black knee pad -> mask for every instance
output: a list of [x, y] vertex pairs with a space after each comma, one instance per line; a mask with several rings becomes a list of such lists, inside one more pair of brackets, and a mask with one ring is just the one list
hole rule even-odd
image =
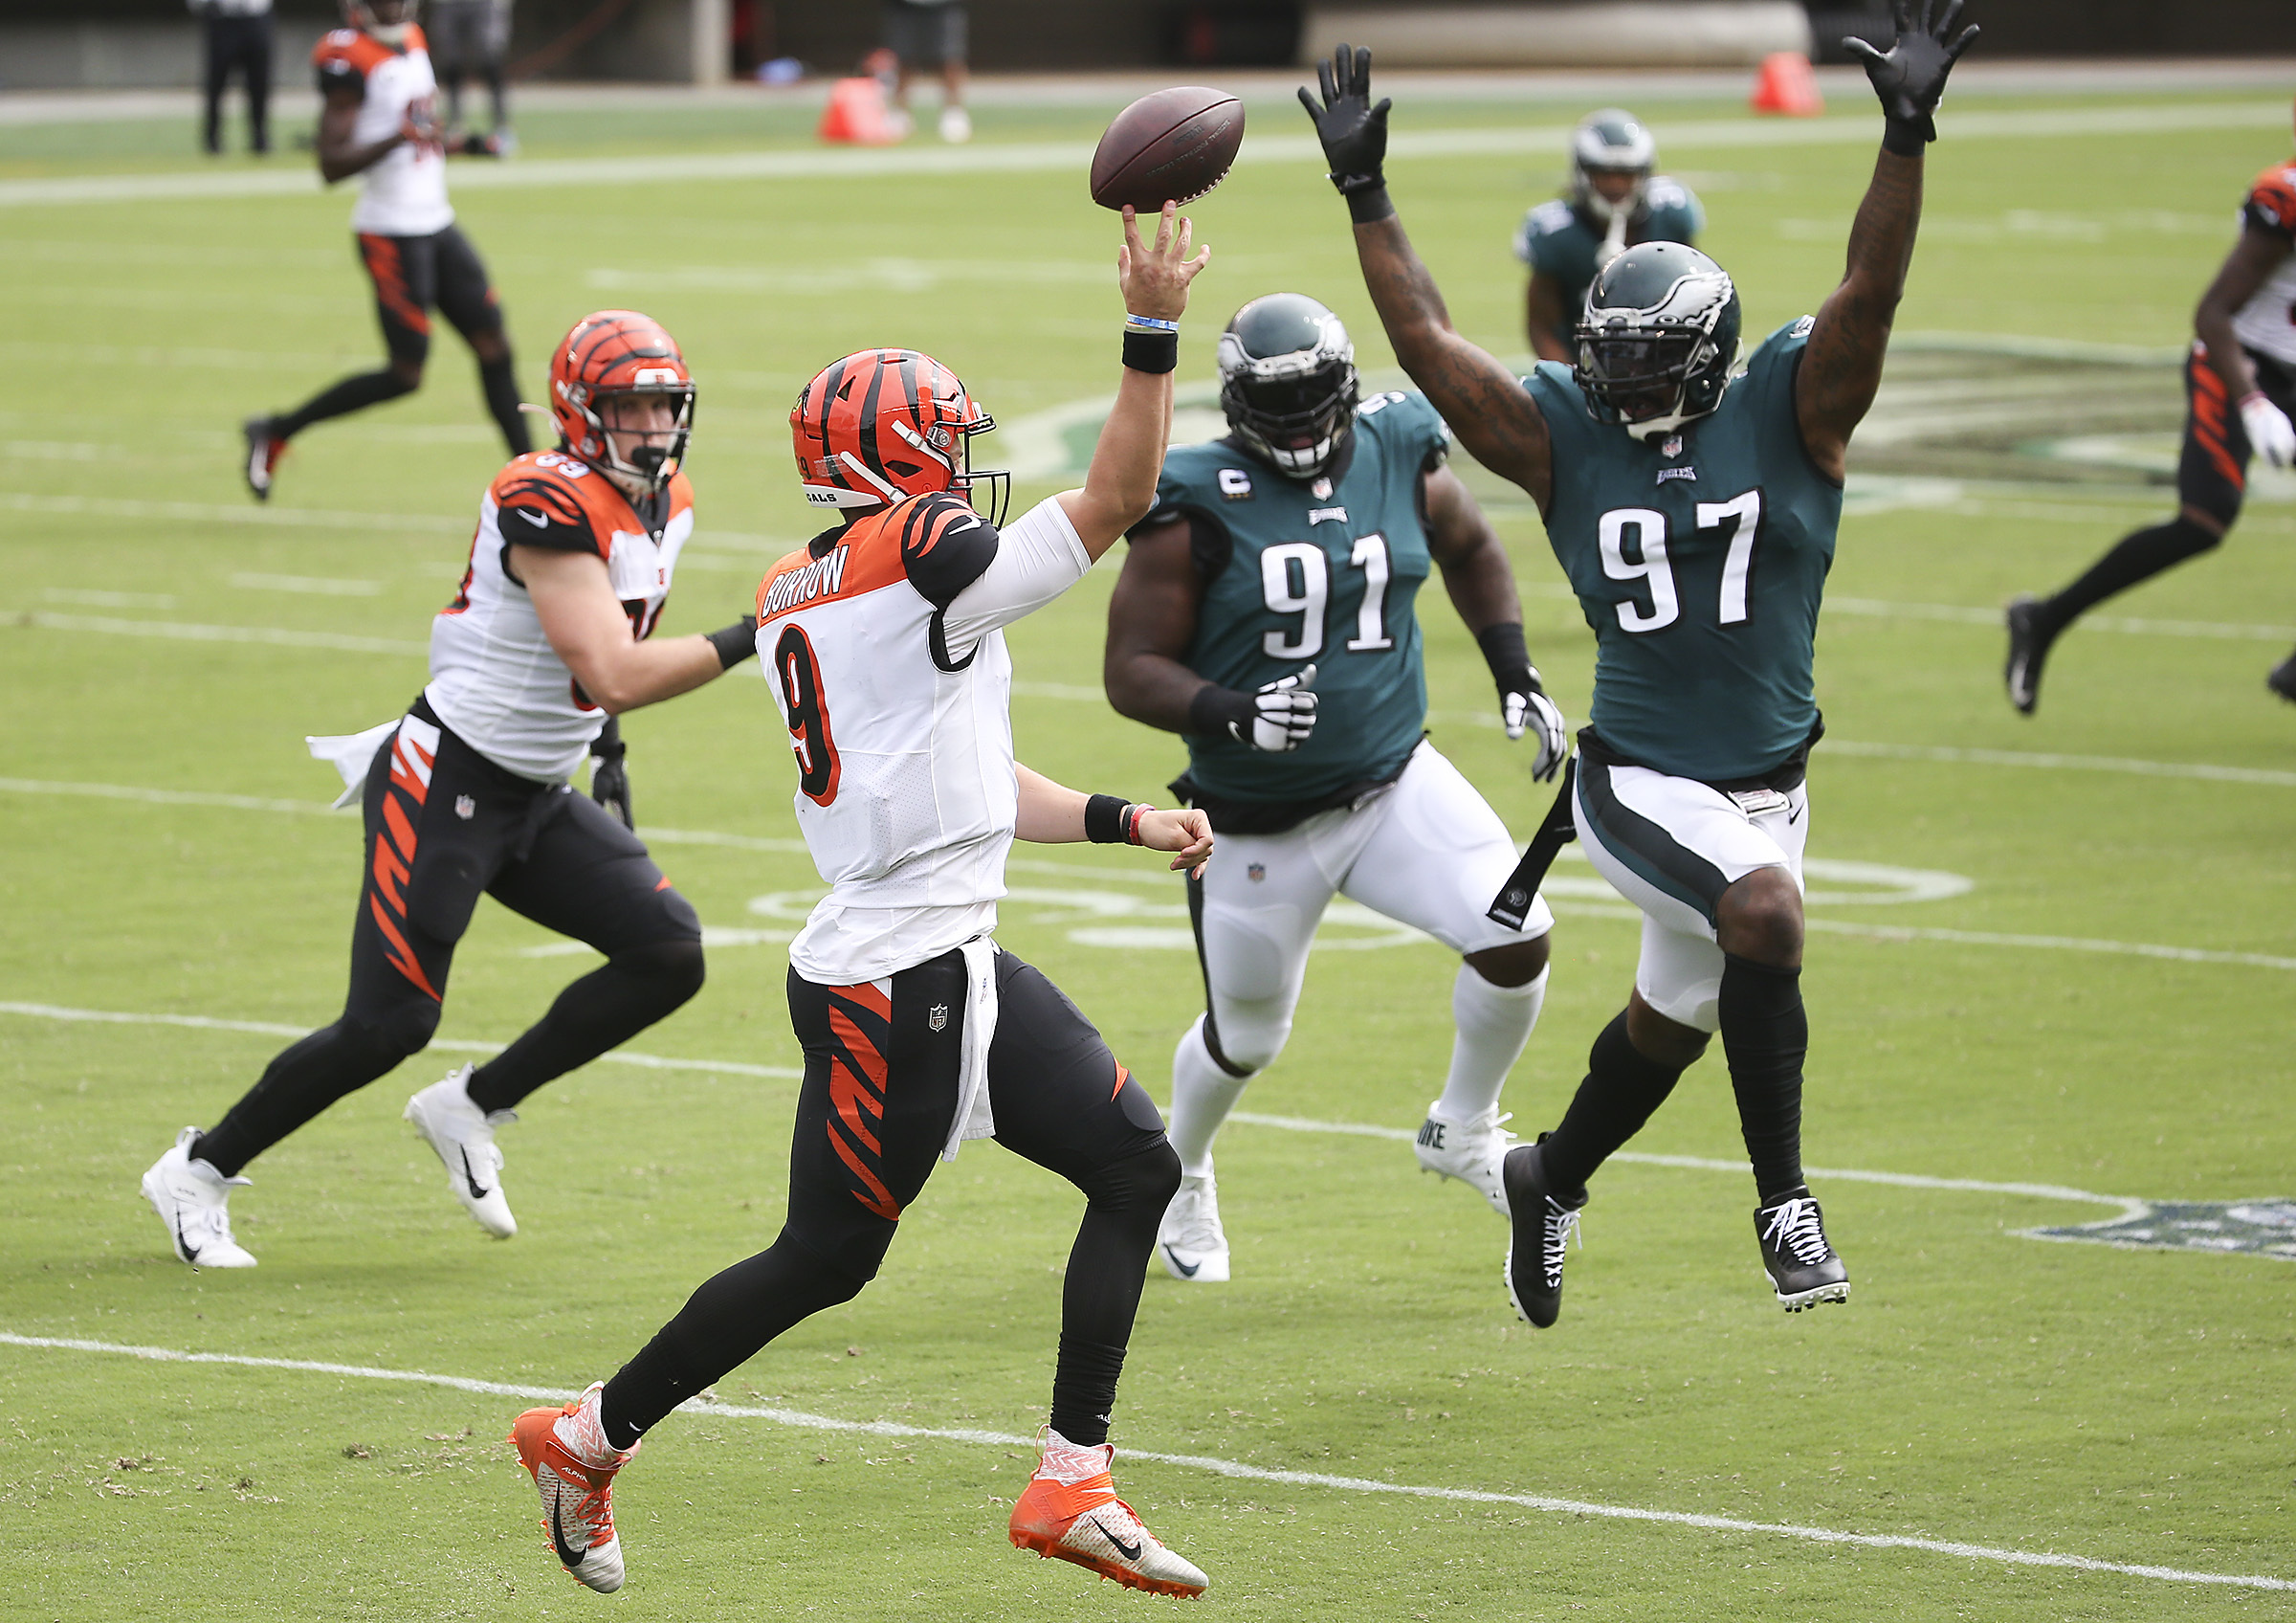
[[399, 1000], [373, 1024], [345, 1015], [336, 1027], [345, 1041], [357, 1044], [386, 1069], [426, 1048], [433, 1037], [441, 1016], [441, 1005], [428, 997], [418, 994]]
[[614, 955], [613, 966], [646, 984], [662, 997], [666, 1010], [681, 1006], [698, 992], [705, 981], [706, 971], [703, 948], [698, 939], [673, 939], [646, 944]]
[[1167, 1140], [1097, 1170], [1081, 1184], [1092, 1205], [1097, 1209], [1145, 1211], [1160, 1216], [1178, 1190], [1183, 1174], [1181, 1160]]

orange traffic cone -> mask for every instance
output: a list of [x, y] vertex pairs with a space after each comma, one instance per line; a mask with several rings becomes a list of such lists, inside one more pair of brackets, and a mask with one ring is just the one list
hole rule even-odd
[[1794, 117], [1818, 116], [1824, 110], [1809, 58], [1800, 53], [1781, 52], [1769, 55], [1761, 62], [1751, 104], [1753, 111]]
[[893, 144], [900, 139], [889, 117], [882, 86], [873, 77], [856, 77], [835, 80], [816, 134], [822, 142], [875, 145]]

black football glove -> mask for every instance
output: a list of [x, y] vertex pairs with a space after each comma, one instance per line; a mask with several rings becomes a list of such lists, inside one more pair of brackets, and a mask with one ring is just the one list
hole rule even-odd
[[634, 819], [629, 784], [625, 764], [627, 749], [619, 734], [618, 718], [609, 718], [591, 746], [592, 766], [589, 789], [592, 798], [607, 809], [620, 821], [634, 832]]
[[1358, 199], [1384, 201], [1383, 160], [1387, 145], [1390, 100], [1384, 98], [1374, 107], [1369, 99], [1370, 51], [1339, 45], [1331, 63], [1318, 63], [1321, 102], [1305, 87], [1299, 88], [1298, 97], [1314, 123], [1329, 167], [1329, 179], [1358, 208]]
[[1568, 726], [1558, 707], [1545, 695], [1539, 675], [1528, 657], [1521, 624], [1511, 622], [1489, 626], [1476, 637], [1497, 686], [1506, 736], [1513, 742], [1534, 727], [1538, 740], [1531, 771], [1535, 781], [1551, 781], [1560, 769], [1568, 754]]
[[1932, 113], [1940, 102], [1953, 64], [1980, 33], [1974, 25], [1953, 34], [1963, 7], [1963, 0], [1949, 0], [1939, 11], [1934, 0], [1920, 0], [1918, 22], [1911, 0], [1893, 0], [1892, 11], [1898, 36], [1887, 53], [1860, 37], [1845, 38], [1843, 47], [1861, 57], [1890, 126], [1884, 142], [1892, 150], [1910, 156], [1920, 144], [1935, 140]]

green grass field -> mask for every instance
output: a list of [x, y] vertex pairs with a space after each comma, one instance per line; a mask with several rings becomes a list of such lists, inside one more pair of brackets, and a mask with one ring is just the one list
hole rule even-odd
[[[1788, 1318], [1754, 1253], [1735, 1120], [1717, 1056], [1599, 1183], [1554, 1331], [1515, 1324], [1498, 1281], [1504, 1230], [1471, 1193], [1417, 1173], [1407, 1144], [1363, 1134], [1232, 1124], [1220, 1147], [1236, 1281], [1148, 1282], [1115, 1439], [1120, 1448], [1242, 1463], [1118, 1462], [1120, 1486], [1160, 1534], [1213, 1574], [1207, 1606], [1242, 1618], [2119, 1619], [2291, 1614], [2290, 1262], [2267, 1256], [2040, 1243], [2023, 1231], [2112, 1219], [2111, 1202], [2009, 1191], [2037, 1184], [2146, 1202], [2296, 1196], [2296, 719], [2262, 677], [2296, 638], [2296, 508], [2261, 489], [2229, 546], [2110, 609], [2062, 645], [2029, 723], [1998, 691], [1998, 607], [2168, 510], [2144, 478], [2175, 428], [2174, 361], [2246, 178], [2285, 155], [2285, 101], [1969, 97], [1942, 118], [1900, 387], [1854, 481], [1820, 649], [1808, 1157], [1857, 1286], [1848, 1308]], [[488, 1242], [439, 1189], [404, 1097], [460, 1056], [426, 1056], [331, 1112], [254, 1167], [232, 1208], [254, 1274], [192, 1274], [135, 1192], [141, 1171], [187, 1121], [209, 1123], [284, 1042], [338, 1009], [356, 823], [322, 813], [336, 785], [299, 735], [349, 731], [393, 715], [418, 690], [429, 616], [452, 591], [476, 496], [500, 457], [465, 356], [443, 337], [419, 396], [308, 434], [256, 510], [234, 471], [238, 419], [285, 406], [372, 355], [372, 315], [345, 230], [348, 196], [185, 194], [187, 124], [0, 130], [0, 276], [17, 320], [0, 350], [0, 1333], [570, 1390], [610, 1371], [716, 1267], [763, 1246], [780, 1223], [793, 1061], [777, 945], [819, 885], [793, 839], [793, 772], [753, 677], [632, 717], [641, 829], [718, 941], [707, 989], [636, 1045], [689, 1068], [602, 1062], [544, 1091], [505, 1141], [522, 1235]], [[521, 1400], [410, 1379], [0, 1344], [0, 1618], [1127, 1617], [1163, 1605], [1009, 1549], [1003, 1523], [1029, 1467], [1018, 1444], [805, 1428], [726, 1412], [665, 1423], [617, 1494], [631, 1580], [610, 1602], [559, 1573], [500, 1436]], [[971, 166], [740, 176], [685, 160], [808, 149], [801, 123], [621, 112], [527, 125], [528, 150], [483, 187], [463, 167], [462, 223], [489, 256], [530, 398], [547, 344], [601, 304], [648, 310], [681, 337], [702, 388], [692, 470], [701, 525], [666, 629], [704, 629], [746, 603], [762, 565], [812, 529], [791, 478], [785, 410], [803, 378], [845, 349], [882, 343], [931, 348], [1031, 454], [1025, 499], [1054, 488], [1061, 412], [1114, 387], [1114, 223], [1083, 199], [1083, 156], [1106, 111], [982, 109]], [[1040, 1423], [1076, 1197], [993, 1145], [974, 1145], [934, 1180], [877, 1282], [719, 1384], [724, 1404], [1023, 1436]], [[1781, 126], [1670, 102], [1656, 122], [1759, 332], [1816, 307], [1871, 157], [1871, 119]], [[1047, 968], [1162, 1098], [1170, 1045], [1200, 1005], [1176, 884], [1144, 857], [1022, 848], [1004, 941]], [[1411, 1129], [1440, 1084], [1453, 967], [1443, 948], [1336, 920], [1289, 1050], [1243, 1109], [1310, 1123]], [[1509, 237], [1579, 107], [1404, 102], [1400, 204], [1465, 329], [1501, 353], [1522, 349]], [[1349, 319], [1367, 367], [1388, 367], [1342, 214], [1280, 103], [1253, 117], [1289, 141], [1195, 209], [1217, 257], [1199, 286], [1181, 381], [1202, 387], [1225, 315], [1249, 296], [1292, 286]], [[1111, 563], [1014, 634], [1020, 754], [1071, 784], [1156, 796], [1179, 743], [1113, 717], [1094, 695]], [[1627, 990], [1637, 932], [1576, 859], [1562, 863], [1553, 996], [1512, 1083], [1516, 1126], [1550, 1125]], [[441, 1038], [507, 1040], [585, 961], [491, 903], [458, 961]], [[1547, 795], [1490, 723], [1491, 694], [1471, 642], [1427, 595], [1436, 742], [1526, 830]], [[1584, 716], [1592, 643], [1526, 503], [1476, 476], [1513, 551], [1533, 650], [1567, 712]], [[2098, 433], [2120, 449], [2077, 466], [2032, 447]], [[1069, 144], [1075, 159], [992, 167], [1001, 144]], [[70, 195], [108, 174], [164, 177], [130, 197]], [[1819, 1532], [1981, 1546], [1970, 1552], [1824, 1541]]]

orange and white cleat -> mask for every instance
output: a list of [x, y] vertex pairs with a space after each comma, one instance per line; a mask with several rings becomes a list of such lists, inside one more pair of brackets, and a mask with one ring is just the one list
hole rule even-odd
[[277, 434], [273, 419], [267, 416], [248, 418], [242, 425], [247, 456], [242, 472], [251, 493], [260, 501], [266, 501], [271, 492], [277, 465], [289, 443]]
[[539, 1408], [523, 1412], [514, 1423], [509, 1439], [540, 1490], [544, 1524], [561, 1564], [577, 1580], [601, 1594], [618, 1591], [625, 1580], [625, 1567], [611, 1510], [611, 1483], [616, 1473], [638, 1450], [619, 1452], [607, 1445], [598, 1409], [604, 1383], [594, 1383], [580, 1397], [560, 1409]]
[[1110, 1468], [1114, 1445], [1086, 1448], [1069, 1442], [1056, 1432], [1048, 1432], [1039, 1470], [1015, 1505], [1008, 1526], [1013, 1545], [1080, 1565], [1124, 1586], [1155, 1593], [1189, 1598], [1202, 1596], [1209, 1587], [1207, 1575], [1150, 1534], [1130, 1506], [1115, 1495]]

